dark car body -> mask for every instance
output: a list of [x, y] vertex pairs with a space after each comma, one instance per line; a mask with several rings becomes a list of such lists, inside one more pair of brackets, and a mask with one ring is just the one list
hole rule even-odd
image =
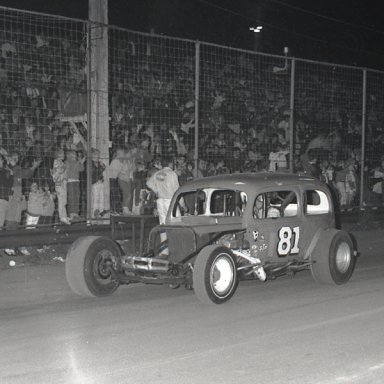
[[195, 290], [198, 297], [204, 302], [222, 303], [234, 295], [239, 279], [257, 278], [263, 281], [309, 269], [317, 282], [341, 284], [348, 281], [353, 272], [356, 252], [350, 235], [335, 227], [335, 210], [332, 193], [326, 184], [312, 177], [285, 173], [250, 173], [213, 176], [190, 181], [178, 189], [172, 199], [165, 224], [157, 226], [150, 233], [147, 253], [139, 256], [125, 255], [113, 255], [103, 264], [112, 283], [120, 284], [134, 282], [157, 284], [184, 285]]

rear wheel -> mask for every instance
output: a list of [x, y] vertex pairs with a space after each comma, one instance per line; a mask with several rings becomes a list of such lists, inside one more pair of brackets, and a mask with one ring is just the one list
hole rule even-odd
[[238, 279], [236, 267], [236, 259], [230, 250], [226, 247], [208, 246], [203, 249], [198, 255], [195, 262], [193, 272], [193, 284], [195, 292], [200, 301], [210, 304], [220, 304], [230, 299], [236, 291], [238, 283]]
[[121, 255], [121, 251], [118, 245], [112, 239], [105, 237], [90, 236], [79, 238], [73, 243], [68, 252], [66, 260], [66, 276], [68, 284], [75, 293], [84, 296], [98, 297], [110, 295], [118, 288], [119, 283], [112, 279], [109, 265], [120, 262]]
[[[324, 239], [320, 238], [319, 243], [320, 249], [315, 252], [312, 259], [313, 263], [311, 267], [313, 277], [318, 283], [335, 284], [342, 284], [347, 282], [352, 276], [355, 264], [354, 247], [351, 237], [345, 231], [335, 231], [323, 237]], [[328, 254], [324, 254], [323, 249], [328, 249]]]

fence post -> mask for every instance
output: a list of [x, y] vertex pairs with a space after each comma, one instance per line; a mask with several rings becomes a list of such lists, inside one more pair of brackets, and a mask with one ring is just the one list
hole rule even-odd
[[200, 62], [200, 43], [198, 40], [195, 44], [195, 95], [194, 99], [195, 105], [195, 114], [194, 118], [195, 118], [194, 153], [194, 176], [197, 177], [198, 173], [198, 164], [199, 150], [198, 152], [199, 144], [199, 92]]
[[294, 94], [295, 86], [295, 60], [293, 57], [291, 60], [291, 70], [290, 91], [290, 154], [289, 169], [291, 173], [294, 171], [294, 136], [295, 138], [294, 131], [294, 102], [295, 92]]
[[92, 162], [91, 151], [91, 141], [93, 126], [91, 115], [92, 111], [92, 89], [91, 85], [92, 79], [91, 80], [92, 72], [92, 64], [91, 55], [92, 57], [91, 30], [92, 26], [90, 20], [87, 23], [87, 76], [87, 144], [86, 159], [87, 157], [86, 166], [86, 216], [87, 224], [90, 224], [92, 215], [91, 212], [91, 190], [92, 180], [91, 173], [92, 167], [91, 160]]
[[362, 131], [361, 136], [362, 134], [361, 149], [361, 159], [360, 182], [360, 200], [359, 204], [361, 210], [364, 204], [364, 194], [365, 174], [364, 170], [365, 166], [365, 150], [366, 128], [366, 102], [367, 80], [367, 69], [364, 67], [363, 72], [362, 103]]
[[[91, 83], [90, 83], [92, 94], [91, 113], [88, 119], [93, 120], [91, 141], [92, 145], [99, 153], [98, 161], [106, 166], [103, 175], [104, 180], [101, 185], [102, 191], [97, 192], [102, 194], [102, 201], [94, 202], [91, 207], [93, 217], [96, 210], [100, 211], [104, 210], [108, 211], [110, 207], [110, 194], [108, 168], [109, 164], [109, 105], [108, 101], [109, 83], [109, 70], [108, 66], [109, 62], [109, 43], [108, 36], [109, 32], [108, 21], [108, 0], [89, 0], [89, 20], [91, 24], [90, 32], [92, 48], [90, 52], [91, 68], [92, 77], [90, 77]], [[88, 147], [88, 152], [92, 149]]]

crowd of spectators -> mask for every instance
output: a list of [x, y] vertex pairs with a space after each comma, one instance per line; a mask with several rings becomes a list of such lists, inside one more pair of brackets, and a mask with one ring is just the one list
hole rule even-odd
[[[144, 205], [151, 209], [150, 193], [146, 194], [146, 181], [161, 162], [172, 160], [181, 185], [192, 178], [234, 172], [287, 172], [291, 165], [295, 171], [307, 172], [328, 182], [337, 191], [342, 207], [351, 207], [359, 204], [361, 174], [365, 175], [364, 204], [381, 203], [381, 182], [384, 172], [384, 133], [380, 132], [383, 112], [380, 108], [381, 98], [371, 95], [367, 121], [369, 130], [364, 171], [361, 173], [361, 106], [356, 84], [348, 83], [331, 68], [321, 71], [307, 69], [296, 76], [294, 135], [290, 134], [290, 78], [282, 60], [226, 49], [216, 50], [202, 44], [198, 104], [198, 150], [195, 150], [196, 109], [194, 44], [181, 48], [173, 41], [126, 32], [118, 38], [110, 31], [109, 87], [110, 135], [110, 159], [101, 159], [97, 151], [88, 156], [77, 133], [61, 116], [76, 116], [86, 111], [86, 46], [81, 31], [56, 31], [49, 35], [42, 31], [30, 33], [17, 28], [0, 32], [0, 226], [14, 228], [21, 224], [34, 225], [60, 221], [66, 224], [86, 215], [86, 157], [92, 161], [92, 217], [105, 217], [109, 211], [127, 214], [144, 212]], [[102, 185], [108, 176], [110, 183], [110, 208], [105, 203]], [[274, 71], [275, 66], [281, 66], [282, 71]]]
[[[111, 105], [113, 142], [136, 146], [140, 136], [148, 136], [154, 157], [171, 157], [182, 160], [194, 175], [213, 175], [221, 173], [255, 171], [287, 171], [291, 166], [296, 171], [307, 172], [328, 182], [336, 190], [342, 209], [359, 205], [361, 192], [364, 196], [363, 203], [369, 205], [381, 203], [381, 179], [378, 172], [384, 152], [382, 128], [384, 95], [377, 89], [377, 95], [369, 94], [367, 105], [364, 166], [361, 159], [362, 141], [362, 114], [361, 71], [324, 65], [297, 64], [295, 80], [294, 135], [290, 135], [290, 67], [283, 61], [207, 46], [200, 46], [198, 146], [198, 169], [194, 170], [195, 100], [195, 61], [192, 48], [186, 47], [183, 51], [163, 40], [149, 41], [140, 51], [140, 44], [134, 35], [127, 34], [113, 57], [111, 69], [112, 100]], [[363, 192], [361, 182], [361, 175], [364, 175]]]

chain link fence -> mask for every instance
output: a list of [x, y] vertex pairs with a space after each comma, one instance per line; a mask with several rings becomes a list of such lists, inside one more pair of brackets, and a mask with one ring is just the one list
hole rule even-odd
[[175, 167], [181, 184], [192, 178], [231, 172], [302, 171], [323, 179], [334, 189], [343, 208], [381, 205], [384, 170], [384, 83], [384, 72], [258, 53], [198, 42], [142, 33], [76, 20], [9, 9], [0, 7], [0, 167], [0, 226], [11, 228], [83, 221], [102, 222], [112, 213], [152, 213], [153, 196], [146, 186], [146, 179], [161, 164]]

